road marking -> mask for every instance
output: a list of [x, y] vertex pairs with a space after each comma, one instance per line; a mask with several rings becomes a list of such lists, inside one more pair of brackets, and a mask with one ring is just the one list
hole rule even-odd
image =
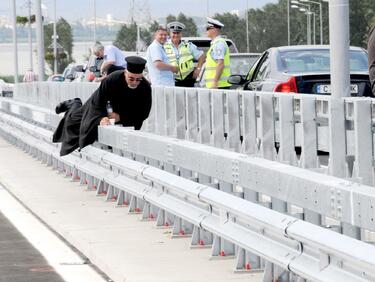
[[86, 260], [76, 253], [68, 246], [55, 234], [50, 230], [18, 201], [0, 184], [0, 210], [4, 215], [18, 230], [42, 255], [61, 277], [67, 282], [80, 282], [84, 281], [97, 282], [109, 281], [104, 278], [89, 265]]

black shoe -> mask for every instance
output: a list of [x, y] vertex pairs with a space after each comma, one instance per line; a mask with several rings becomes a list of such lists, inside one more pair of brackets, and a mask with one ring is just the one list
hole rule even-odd
[[67, 111], [71, 108], [73, 104], [77, 103], [81, 103], [79, 104], [82, 105], [80, 98], [74, 98], [76, 99], [72, 99], [64, 101], [58, 104], [55, 109], [56, 114], [59, 114]]

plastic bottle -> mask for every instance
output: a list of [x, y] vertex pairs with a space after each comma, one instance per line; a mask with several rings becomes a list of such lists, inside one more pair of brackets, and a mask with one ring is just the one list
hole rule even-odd
[[107, 113], [108, 115], [112, 113], [113, 113], [113, 109], [111, 104], [110, 101], [107, 101], [106, 107]]

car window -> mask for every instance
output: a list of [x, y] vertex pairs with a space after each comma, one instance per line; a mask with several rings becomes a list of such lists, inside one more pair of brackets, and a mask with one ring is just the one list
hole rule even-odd
[[252, 80], [253, 76], [255, 72], [255, 71], [259, 65], [259, 63], [263, 58], [265, 54], [264, 54], [258, 58], [254, 63], [250, 69], [246, 77], [246, 80]]
[[262, 59], [259, 65], [256, 69], [252, 81], [258, 81], [263, 80], [268, 76], [270, 67], [270, 57], [268, 51], [262, 58]]
[[231, 54], [230, 59], [230, 64], [231, 74], [246, 75], [251, 67], [252, 67], [259, 57], [259, 54], [241, 54], [237, 53], [239, 54]]
[[[330, 53], [329, 49], [321, 50], [309, 50], [298, 50], [286, 51], [280, 52], [278, 63], [278, 67], [282, 72], [293, 73], [318, 72], [330, 72]], [[365, 51], [357, 50], [350, 50], [349, 54], [350, 64], [350, 71], [367, 72], [368, 70], [368, 62], [367, 55]]]

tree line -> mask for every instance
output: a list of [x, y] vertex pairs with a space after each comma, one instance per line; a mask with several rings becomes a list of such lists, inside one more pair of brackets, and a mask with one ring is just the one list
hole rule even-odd
[[[247, 52], [246, 27], [248, 26], [249, 42], [249, 52], [262, 52], [270, 47], [288, 45], [288, 36], [287, 32], [288, 28], [287, 9], [288, 0], [280, 0], [276, 3], [270, 3], [261, 8], [253, 9], [248, 9], [248, 25], [246, 23], [245, 11], [243, 11], [241, 16], [231, 13], [215, 14], [214, 17], [224, 23], [223, 34], [235, 42], [240, 52]], [[354, 46], [366, 47], [369, 28], [375, 23], [375, 0], [350, 0], [350, 44]], [[290, 45], [299, 45], [307, 43], [307, 15], [297, 9], [290, 8]], [[124, 25], [118, 33], [115, 42], [118, 47], [128, 50], [136, 50], [135, 46], [136, 32], [137, 27], [135, 23], [131, 25]], [[198, 36], [198, 28], [192, 18], [180, 13], [177, 17], [172, 15], [167, 16], [166, 22], [177, 20], [185, 24], [187, 28], [183, 36]], [[328, 3], [322, 1], [322, 8], [323, 44], [329, 44], [329, 36]], [[311, 4], [311, 11], [315, 13], [316, 17], [316, 26], [315, 40], [317, 44], [320, 43], [320, 14], [319, 5]], [[141, 37], [146, 47], [152, 40], [152, 32], [159, 23], [155, 22], [149, 28], [145, 29], [141, 28]]]

